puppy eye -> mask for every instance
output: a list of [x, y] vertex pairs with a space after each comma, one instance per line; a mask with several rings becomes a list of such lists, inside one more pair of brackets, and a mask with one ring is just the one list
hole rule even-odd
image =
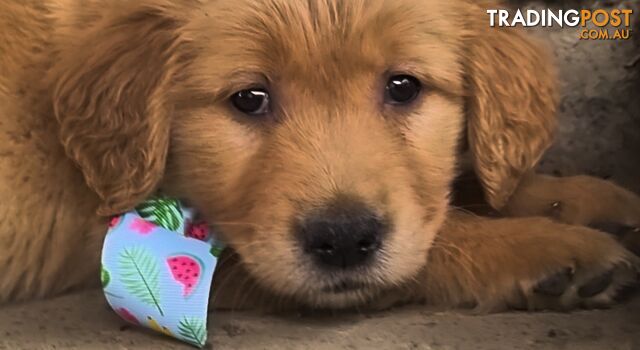
[[269, 112], [269, 95], [266, 90], [258, 88], [253, 88], [239, 91], [233, 94], [230, 99], [234, 107], [245, 114], [256, 115], [264, 114]]
[[387, 103], [399, 105], [400, 104], [406, 104], [414, 100], [418, 95], [421, 89], [421, 85], [417, 78], [409, 75], [396, 75], [389, 78], [386, 87], [386, 94], [385, 99]]

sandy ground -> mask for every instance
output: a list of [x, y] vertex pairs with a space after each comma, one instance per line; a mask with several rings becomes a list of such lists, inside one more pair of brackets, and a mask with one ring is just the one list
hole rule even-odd
[[[271, 316], [232, 312], [220, 312], [210, 315], [209, 338], [206, 348], [221, 349], [490, 349], [565, 349], [588, 350], [592, 349], [627, 350], [640, 349], [640, 300], [608, 310], [600, 311], [581, 311], [570, 313], [505, 313], [480, 316], [451, 313], [432, 312], [417, 306], [376, 313], [312, 316], [290, 315]], [[192, 348], [160, 335], [127, 326], [108, 309], [100, 292], [93, 291], [63, 297], [53, 300], [9, 307], [0, 311], [0, 349], [189, 349]]]
[[[243, 313], [216, 313], [209, 324], [210, 340], [207, 346], [217, 349], [344, 349], [581, 349], [640, 349], [640, 296], [630, 303], [605, 311], [581, 311], [568, 314], [550, 313], [511, 313], [482, 316], [431, 312], [417, 306], [364, 315], [353, 314], [329, 316], [272, 316]], [[640, 52], [633, 41], [578, 41], [575, 29], [543, 29], [535, 32], [548, 41], [558, 62], [563, 94], [560, 111], [560, 127], [558, 140], [541, 165], [541, 171], [565, 175], [584, 173], [611, 178], [628, 187], [640, 192], [640, 136], [639, 64], [632, 66], [633, 60]], [[99, 292], [95, 291], [0, 309], [0, 349], [129, 349], [167, 349], [190, 348], [167, 338], [125, 326], [106, 306]]]

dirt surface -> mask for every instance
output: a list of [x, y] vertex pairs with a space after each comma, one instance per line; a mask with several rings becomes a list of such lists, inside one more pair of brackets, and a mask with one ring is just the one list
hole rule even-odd
[[[419, 307], [411, 307], [370, 314], [348, 314], [316, 316], [274, 316], [232, 312], [219, 312], [210, 315], [208, 349], [484, 349], [565, 349], [588, 350], [594, 349], [627, 350], [640, 349], [640, 299], [634, 302], [605, 311], [581, 311], [568, 314], [556, 313], [505, 313], [480, 316], [451, 313], [432, 312]], [[94, 291], [62, 297], [51, 301], [38, 302], [6, 308], [0, 312], [0, 349], [193, 349], [169, 338], [128, 326], [109, 310], [100, 292]]]
[[[380, 313], [314, 316], [273, 316], [244, 313], [218, 313], [211, 315], [208, 348], [227, 349], [467, 349], [640, 349], [640, 297], [631, 302], [607, 311], [583, 311], [566, 314], [556, 313], [511, 313], [477, 316], [454, 313], [430, 312], [419, 306], [403, 308]], [[558, 63], [563, 95], [560, 111], [560, 128], [557, 141], [540, 166], [541, 171], [564, 175], [585, 173], [609, 178], [640, 192], [640, 85], [640, 63], [632, 64], [640, 51], [634, 41], [579, 41], [576, 29], [545, 29], [534, 31], [550, 44]], [[0, 349], [187, 349], [191, 348], [170, 339], [126, 326], [106, 306], [100, 292], [92, 291], [51, 300], [0, 308]], [[595, 2], [565, 1], [575, 7], [588, 6]], [[620, 5], [620, 1], [602, 1], [597, 4]], [[547, 1], [552, 7], [562, 2]], [[637, 9], [638, 2], [626, 1]]]

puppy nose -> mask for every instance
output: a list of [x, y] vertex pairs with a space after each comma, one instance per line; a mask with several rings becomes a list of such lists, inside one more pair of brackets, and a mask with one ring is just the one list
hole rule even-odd
[[318, 264], [326, 268], [341, 269], [347, 269], [362, 265], [371, 259], [375, 252], [379, 250], [383, 236], [387, 230], [387, 226], [383, 220], [361, 203], [350, 203], [339, 205], [333, 205], [324, 210], [309, 217], [300, 225], [299, 230], [303, 240], [305, 251], [313, 256]]

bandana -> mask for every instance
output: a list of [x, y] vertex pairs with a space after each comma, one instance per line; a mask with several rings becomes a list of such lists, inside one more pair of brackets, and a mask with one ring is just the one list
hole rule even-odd
[[133, 210], [111, 219], [103, 247], [101, 277], [103, 291], [110, 306], [123, 319], [133, 324], [143, 326], [199, 347], [205, 345], [207, 333], [206, 322], [211, 283], [218, 257], [224, 246], [217, 240], [207, 223], [197, 219], [193, 210], [182, 206], [178, 200], [165, 197], [155, 197], [144, 202]]

